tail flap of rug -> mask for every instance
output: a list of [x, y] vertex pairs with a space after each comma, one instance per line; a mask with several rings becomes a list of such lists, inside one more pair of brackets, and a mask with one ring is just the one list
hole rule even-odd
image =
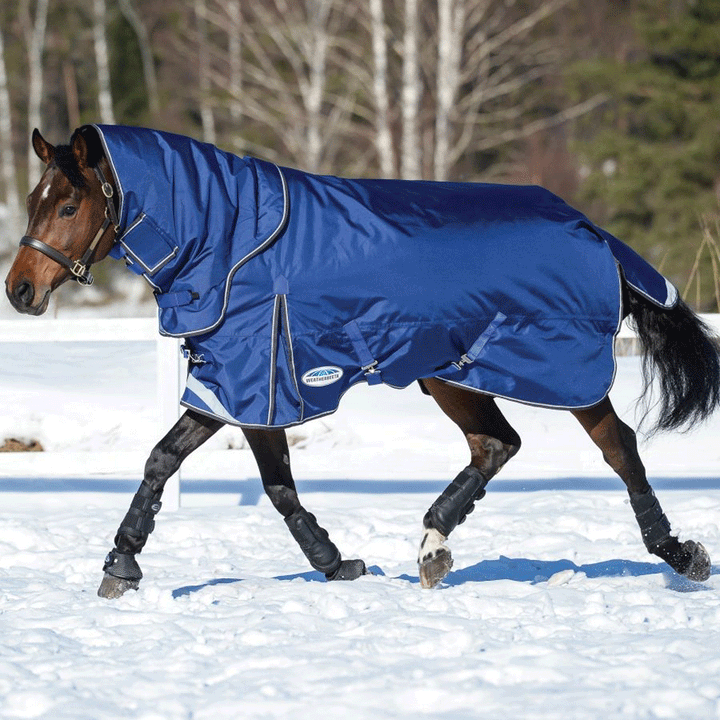
[[632, 249], [606, 231], [598, 228], [599, 233], [607, 243], [614, 257], [622, 269], [626, 282], [635, 290], [656, 304], [662, 307], [671, 308], [676, 304], [678, 297], [678, 291], [669, 281]]

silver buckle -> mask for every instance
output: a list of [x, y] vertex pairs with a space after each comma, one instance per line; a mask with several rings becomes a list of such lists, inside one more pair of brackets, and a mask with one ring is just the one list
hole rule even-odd
[[94, 280], [93, 276], [87, 271], [87, 267], [78, 260], [76, 260], [70, 269], [72, 274], [82, 285], [89, 286], [93, 284]]
[[471, 364], [473, 361], [466, 355], [468, 354], [463, 354], [461, 357], [459, 362], [452, 362], [452, 365], [456, 367], [460, 371], [464, 365]]
[[366, 374], [373, 374], [377, 372], [375, 368], [378, 364], [378, 363], [377, 359], [370, 364], [362, 367], [361, 370]]

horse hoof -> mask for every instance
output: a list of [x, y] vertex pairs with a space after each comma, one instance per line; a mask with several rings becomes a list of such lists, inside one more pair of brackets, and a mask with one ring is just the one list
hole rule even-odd
[[453, 565], [453, 561], [451, 553], [446, 547], [442, 546], [437, 549], [430, 555], [425, 555], [419, 565], [419, 574], [421, 587], [426, 588], [433, 588], [447, 576]]
[[682, 547], [690, 556], [690, 561], [688, 566], [682, 574], [689, 579], [697, 582], [701, 582], [706, 580], [710, 577], [712, 565], [709, 555], [703, 545], [691, 540], [682, 543]]
[[139, 580], [131, 580], [115, 577], [107, 573], [105, 573], [97, 593], [99, 597], [110, 599], [115, 599], [121, 597], [127, 590], [137, 590], [139, 587]]
[[343, 560], [337, 570], [332, 573], [326, 575], [327, 580], [331, 581], [340, 580], [354, 580], [368, 573], [365, 563], [360, 559], [356, 559], [352, 560]]

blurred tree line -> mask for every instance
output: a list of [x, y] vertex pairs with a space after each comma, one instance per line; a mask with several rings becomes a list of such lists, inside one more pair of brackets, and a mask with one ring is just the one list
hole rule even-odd
[[21, 199], [40, 174], [38, 162], [29, 151], [29, 135], [35, 125], [53, 142], [66, 142], [73, 128], [87, 121], [144, 125], [195, 136], [238, 154], [251, 154], [311, 171], [344, 175], [539, 183], [558, 193], [641, 252], [705, 310], [720, 302], [716, 224], [719, 184], [720, 0], [283, 0], [20, 0], [0, 6], [0, 197], [11, 212], [0, 252], [13, 253], [24, 222]]

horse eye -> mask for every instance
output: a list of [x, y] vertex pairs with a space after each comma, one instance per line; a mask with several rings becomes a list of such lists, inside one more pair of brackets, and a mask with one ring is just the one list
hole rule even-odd
[[76, 212], [76, 207], [71, 205], [66, 205], [68, 206], [63, 207], [61, 211], [62, 216], [67, 217], [72, 217]]

